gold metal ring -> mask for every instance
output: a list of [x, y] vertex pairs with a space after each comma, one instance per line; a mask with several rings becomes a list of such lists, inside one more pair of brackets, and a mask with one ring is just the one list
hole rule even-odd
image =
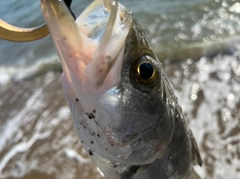
[[1, 19], [0, 20], [0, 38], [11, 41], [20, 42], [25, 42], [37, 40], [42, 38], [48, 35], [49, 33], [49, 31], [46, 25], [47, 24], [44, 24], [38, 27], [30, 28], [22, 28], [11, 25]]

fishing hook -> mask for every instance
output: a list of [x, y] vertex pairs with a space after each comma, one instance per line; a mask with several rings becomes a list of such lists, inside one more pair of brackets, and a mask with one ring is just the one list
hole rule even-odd
[[30, 28], [22, 28], [11, 25], [1, 19], [0, 20], [0, 38], [11, 41], [20, 42], [25, 42], [37, 40], [42, 38], [48, 35], [49, 33], [47, 26], [44, 24], [38, 27]]
[[[40, 26], [32, 28], [24, 28], [18, 27], [11, 25], [0, 18], [0, 38], [11, 41], [20, 42], [27, 42], [37, 40], [42, 38], [48, 35], [49, 33], [49, 31], [46, 25], [47, 24], [44, 24]], [[76, 18], [75, 17], [70, 8], [70, 7], [72, 0], [64, 0], [74, 18]]]

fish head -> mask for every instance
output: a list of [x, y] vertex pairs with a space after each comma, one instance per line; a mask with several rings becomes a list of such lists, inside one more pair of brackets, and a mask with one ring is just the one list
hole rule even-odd
[[120, 163], [130, 165], [146, 164], [150, 163], [157, 158], [161, 158], [172, 139], [174, 124], [173, 118], [169, 117], [172, 113], [166, 107], [167, 100], [164, 85], [165, 74], [163, 73], [162, 64], [154, 53], [142, 28], [125, 7], [116, 1], [108, 0], [96, 0], [75, 20], [71, 15], [64, 3], [60, 0], [42, 0], [42, 8], [45, 20], [49, 29], [61, 61], [63, 72], [61, 79], [62, 84], [72, 115], [74, 127], [78, 136], [84, 147], [96, 160], [100, 157], [112, 162], [116, 164]]

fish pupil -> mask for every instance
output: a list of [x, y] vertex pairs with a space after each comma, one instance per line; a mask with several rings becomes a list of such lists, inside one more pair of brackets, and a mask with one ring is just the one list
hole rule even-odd
[[154, 71], [154, 66], [153, 68], [152, 64], [145, 62], [141, 64], [140, 63], [139, 70], [139, 75], [140, 75], [142, 79], [146, 80], [150, 79], [153, 75]]

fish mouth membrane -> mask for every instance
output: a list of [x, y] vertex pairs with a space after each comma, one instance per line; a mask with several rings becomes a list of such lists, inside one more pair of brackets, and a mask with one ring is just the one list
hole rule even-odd
[[[124, 49], [127, 37], [129, 32], [132, 25], [132, 17], [130, 12], [122, 5], [116, 0], [96, 0], [87, 8], [83, 12], [76, 21], [76, 22], [86, 34], [84, 34], [93, 40], [99, 42], [99, 44], [93, 56], [93, 59], [86, 70], [86, 73], [94, 77], [95, 81], [95, 87], [101, 87], [110, 71], [118, 59], [122, 61], [123, 59], [123, 55]], [[111, 78], [116, 80], [114, 81], [119, 81], [119, 79]]]
[[[87, 7], [75, 21], [75, 19], [63, 1], [55, 0], [42, 0], [42, 8], [43, 14], [56, 48], [60, 57], [63, 68], [64, 74], [71, 73], [75, 67], [80, 68], [74, 71], [81, 71], [82, 74], [73, 74], [81, 77], [79, 81], [84, 81], [85, 75], [89, 84], [89, 80], [96, 87], [101, 87], [105, 81], [112, 68], [118, 59], [123, 61], [123, 58], [119, 58], [124, 51], [126, 40], [129, 32], [132, 26], [132, 15], [127, 9], [116, 0], [95, 0]], [[119, 75], [113, 74], [114, 77]]]
[[[127, 35], [128, 33], [132, 23], [132, 19], [131, 12], [130, 12], [122, 5], [116, 0], [96, 0], [86, 8], [76, 20], [76, 22], [81, 30], [82, 31], [91, 39], [99, 41], [101, 44], [101, 50], [104, 50], [104, 47], [106, 47], [111, 38], [114, 38], [114, 36], [118, 36], [125, 33], [125, 31]], [[121, 41], [118, 37], [119, 42], [121, 43], [125, 42], [126, 36], [125, 34], [125, 37]]]

